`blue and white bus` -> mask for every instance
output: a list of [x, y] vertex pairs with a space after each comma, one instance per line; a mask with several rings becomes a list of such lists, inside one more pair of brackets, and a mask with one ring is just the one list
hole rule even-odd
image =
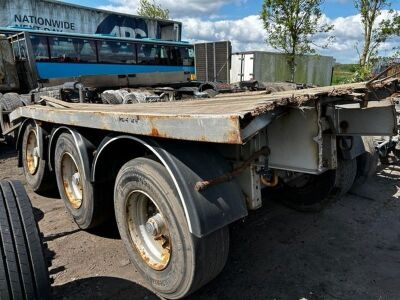
[[[163, 80], [167, 81], [181, 79], [179, 81], [190, 80], [195, 72], [194, 46], [184, 42], [172, 42], [148, 39], [134, 39], [100, 35], [88, 35], [21, 29], [0, 28], [0, 34], [8, 34], [16, 61], [27, 61], [33, 74], [33, 78], [39, 82], [60, 82], [85, 77], [107, 77], [111, 76], [121, 78], [125, 76], [131, 78], [148, 78], [157, 74], [165, 79], [154, 79], [160, 84]], [[180, 78], [172, 75], [172, 74], [181, 74]]]

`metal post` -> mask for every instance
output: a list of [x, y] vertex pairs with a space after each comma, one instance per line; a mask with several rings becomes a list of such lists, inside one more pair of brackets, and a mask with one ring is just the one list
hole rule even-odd
[[216, 82], [217, 80], [216, 64], [216, 43], [213, 43], [213, 58], [214, 68], [214, 72], [213, 81]]

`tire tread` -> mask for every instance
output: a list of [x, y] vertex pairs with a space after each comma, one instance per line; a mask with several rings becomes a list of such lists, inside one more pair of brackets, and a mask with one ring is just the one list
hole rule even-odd
[[1, 299], [24, 299], [28, 300], [35, 299], [39, 300], [46, 299], [50, 299], [50, 289], [48, 271], [45, 263], [41, 240], [30, 202], [25, 190], [20, 182], [14, 181], [0, 181], [0, 252], [1, 256], [0, 263], [0, 293]]
[[[229, 227], [222, 228], [207, 236], [202, 238], [198, 238], [189, 233], [188, 226], [184, 225], [186, 221], [185, 214], [175, 212], [176, 216], [179, 221], [181, 231], [186, 230], [190, 237], [188, 239], [192, 246], [189, 247], [194, 255], [194, 259], [189, 267], [193, 273], [184, 272], [187, 276], [176, 290], [166, 294], [155, 290], [155, 292], [168, 299], [180, 299], [193, 293], [212, 280], [222, 271], [228, 258], [229, 250]], [[120, 187], [118, 184], [132, 180], [131, 174], [135, 174], [138, 181], [145, 180], [149, 177], [160, 185], [168, 185], [170, 189], [175, 190], [175, 186], [169, 174], [164, 166], [157, 161], [146, 158], [138, 158], [129, 162], [122, 167], [117, 177], [115, 188], [117, 192]], [[118, 221], [118, 208], [116, 209], [118, 225], [126, 223], [122, 220]], [[126, 238], [121, 234], [124, 243], [129, 247], [129, 242], [124, 240]], [[183, 208], [179, 198], [175, 195], [180, 205], [183, 213]], [[161, 178], [164, 182], [157, 182], [157, 178]]]

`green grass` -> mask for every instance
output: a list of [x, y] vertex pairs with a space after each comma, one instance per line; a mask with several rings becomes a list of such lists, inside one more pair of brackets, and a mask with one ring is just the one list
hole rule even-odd
[[332, 84], [335, 85], [346, 83], [350, 82], [354, 75], [357, 69], [357, 65], [355, 64], [336, 64], [334, 68]]

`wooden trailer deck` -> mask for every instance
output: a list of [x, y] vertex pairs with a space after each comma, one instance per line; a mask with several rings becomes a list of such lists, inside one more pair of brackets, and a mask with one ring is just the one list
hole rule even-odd
[[24, 118], [31, 118], [39, 121], [132, 134], [174, 139], [231, 144], [241, 144], [270, 122], [278, 108], [289, 107], [313, 106], [316, 100], [324, 98], [330, 101], [347, 101], [357, 103], [365, 101], [385, 99], [397, 91], [398, 79], [389, 79], [371, 84], [363, 83], [281, 92], [269, 94], [265, 92], [252, 92], [232, 94], [222, 94], [213, 99], [185, 101], [121, 105], [83, 104], [68, 103], [47, 97], [43, 97], [47, 105], [33, 105], [20, 108], [10, 114], [11, 121], [15, 123]]

